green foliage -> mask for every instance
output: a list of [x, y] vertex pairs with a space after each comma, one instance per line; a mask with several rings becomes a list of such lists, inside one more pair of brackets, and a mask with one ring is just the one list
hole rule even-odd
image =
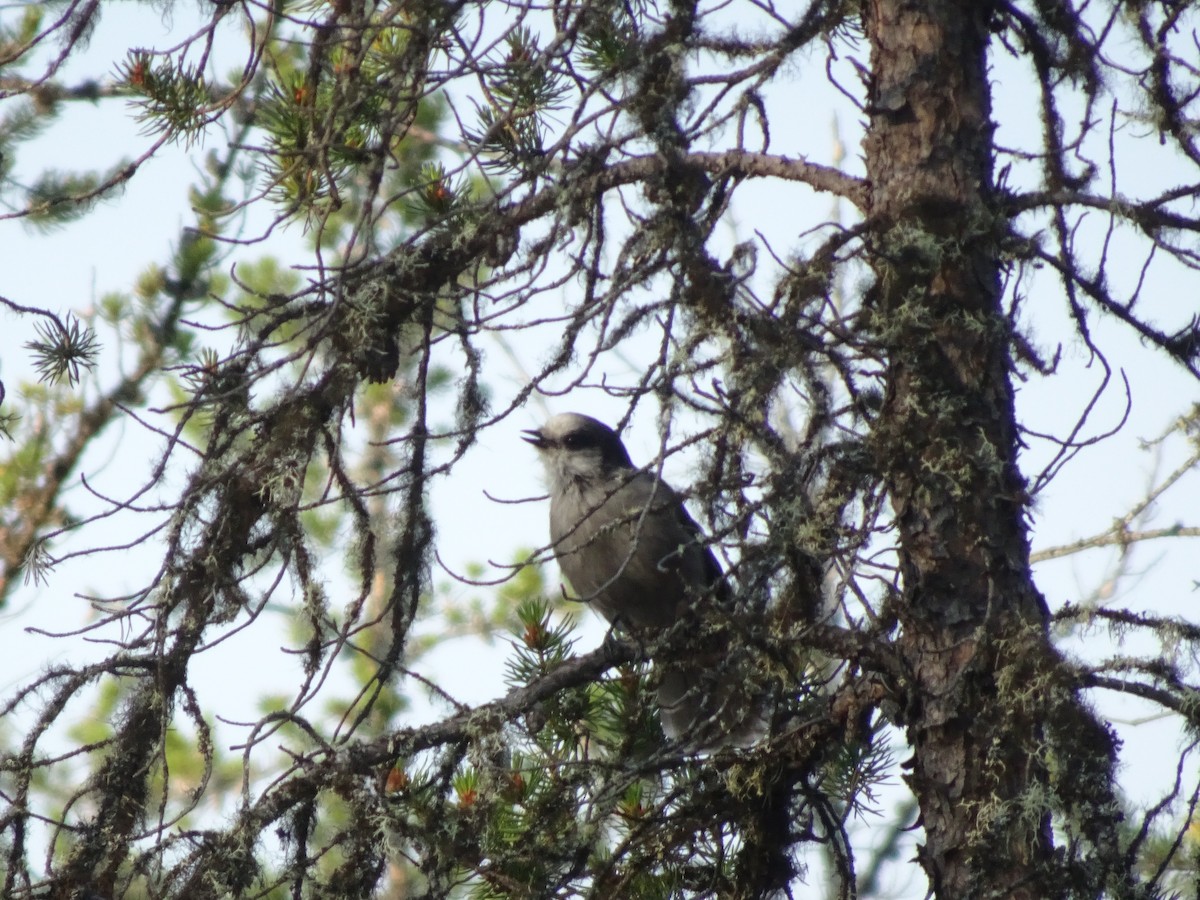
[[[1138, 120], [1193, 153], [1187, 18], [1166, 4], [1138, 3], [1097, 30], [1083, 13], [1012, 3], [988, 27], [888, 29], [888, 40], [973, 35], [981, 93], [911, 117], [941, 60], [906, 71], [898, 94], [872, 68], [910, 55], [880, 53], [867, 26], [880, 11], [923, 12], [924, 4], [689, 4], [610, 0], [540, 4], [303, 2], [268, 7], [221, 2], [169, 8], [195, 27], [168, 49], [119, 48], [118, 80], [74, 73], [105, 4], [26, 4], [0, 22], [0, 189], [6, 214], [37, 226], [60, 225], [114, 196], [153, 159], [77, 171], [39, 165], [36, 140], [75, 103], [131, 111], [154, 141], [197, 153], [177, 190], [187, 221], [130, 285], [106, 288], [85, 320], [7, 305], [43, 319], [29, 344], [41, 381], [8, 387], [0, 427], [13, 441], [0, 465], [0, 595], [50, 605], [69, 592], [57, 579], [69, 559], [86, 563], [88, 596], [87, 653], [61, 661], [0, 699], [0, 846], [5, 896], [206, 897], [784, 897], [819, 855], [830, 895], [880, 892], [850, 827], [883, 807], [882, 783], [902, 788], [890, 741], [911, 741], [918, 764], [879, 857], [908, 858], [908, 828], [937, 791], [994, 791], [931, 807], [946, 817], [972, 815], [967, 842], [938, 855], [931, 816], [920, 861], [1046, 853], [1019, 877], [1091, 873], [1079, 896], [1149, 897], [1158, 888], [1186, 890], [1195, 870], [1195, 799], [1182, 788], [1148, 814], [1111, 803], [1117, 743], [1091, 722], [1083, 691], [1124, 690], [1196, 726], [1195, 628], [1180, 617], [1123, 619], [1122, 627], [1171, 638], [1174, 657], [1078, 663], [1046, 643], [1042, 608], [1009, 669], [988, 657], [1013, 605], [1036, 602], [1023, 517], [1036, 512], [1015, 468], [1025, 433], [1012, 412], [1008, 357], [1022, 348], [1024, 320], [997, 292], [1006, 265], [1062, 275], [1071, 316], [1095, 361], [1089, 302], [1194, 368], [1195, 322], [1165, 331], [1109, 289], [1124, 227], [1150, 237], [1148, 257], [1196, 263], [1167, 238], [1196, 231], [1187, 185], [1140, 199], [1119, 190], [1113, 150], [1110, 196], [1096, 194], [1090, 135]], [[639, 423], [658, 414], [662, 453], [689, 452], [688, 502], [728, 576], [729, 601], [666, 638], [618, 626], [598, 651], [581, 651], [573, 613], [530, 549], [450, 575], [430, 499], [470, 453], [492, 453], [526, 403], [571, 390], [623, 403]], [[753, 746], [698, 753], [662, 734], [656, 683], [673, 652], [696, 652], [742, 677], [770, 723]], [[808, 117], [812, 86], [783, 80], [816, 57], [870, 134], [860, 170], [810, 163], [773, 122]], [[1012, 46], [1041, 66], [1044, 137], [1067, 146], [993, 147], [986, 68]], [[882, 131], [918, 124], [926, 141], [945, 110], [980, 130], [944, 151], [967, 154], [963, 177], [888, 186]], [[251, 637], [238, 666], [265, 671], [282, 658], [295, 683], [256, 701], [249, 725], [210, 705], [203, 654]], [[508, 653], [494, 696], [469, 708], [440, 683], [432, 651], [496, 647]], [[1113, 57], [1120, 39], [1144, 44], [1109, 97], [1089, 96], [1073, 132], [1049, 97]], [[756, 179], [789, 205], [781, 242], [733, 202]], [[988, 184], [987, 170], [1001, 158], [1045, 172], [1036, 190]], [[837, 200], [837, 213], [789, 247], [807, 214], [796, 187]], [[159, 555], [148, 581], [127, 588], [121, 564], [130, 553]], [[1113, 224], [1091, 262], [1086, 218], [1100, 212]], [[946, 731], [980, 753], [921, 756]], [[504, 507], [463, 527], [508, 539]], [[1055, 447], [1065, 461], [1082, 447], [1083, 422]], [[966, 213], [935, 192], [952, 186], [972, 195]], [[1129, 551], [1133, 519], [1113, 527], [1110, 544]], [[106, 475], [123, 468], [139, 479], [112, 492]], [[498, 346], [517, 374], [490, 367]], [[1123, 109], [1127, 89], [1146, 109]]]
[[637, 62], [639, 41], [635, 20], [630, 12], [630, 6], [623, 2], [597, 3], [584, 14], [580, 37], [581, 63], [603, 80], [628, 70]]
[[[630, 784], [615, 774], [597, 777], [584, 763], [630, 747], [625, 736], [596, 727], [593, 714], [613, 722], [622, 717], [612, 713], [628, 690], [609, 691], [607, 680], [602, 686], [584, 685], [554, 696], [527, 717], [523, 730], [509, 732], [500, 743], [495, 736], [481, 736], [448, 776], [448, 791], [437, 790], [439, 763], [419, 766], [404, 762], [388, 777], [390, 830], [413, 844], [409, 854], [421, 858], [423, 873], [445, 871], [446, 883], [466, 883], [470, 897], [548, 896], [579, 882], [581, 853], [594, 857], [587, 870], [601, 867], [644, 810], [637, 798], [657, 793], [658, 781], [638, 778]], [[568, 618], [555, 622], [544, 600], [529, 597], [517, 605], [518, 630], [507, 666], [510, 686], [525, 687], [574, 658], [573, 622]], [[629, 897], [660, 896], [665, 875], [641, 878], [642, 887]], [[652, 716], [638, 724], [657, 730]], [[437, 823], [436, 828], [412, 828], [417, 823]]]
[[842, 806], [848, 815], [857, 818], [872, 814], [877, 810], [880, 800], [878, 789], [889, 782], [895, 763], [890, 743], [892, 736], [886, 729], [877, 727], [861, 740], [842, 744], [832, 756], [826, 771], [826, 780], [822, 786], [829, 796]]
[[[516, 613], [520, 628], [519, 638], [514, 644], [515, 654], [506, 661], [506, 682], [512, 687], [525, 685], [551, 672], [572, 656], [574, 640], [570, 637], [575, 625], [568, 617], [553, 623], [549, 607], [539, 598], [524, 599], [518, 606]], [[597, 693], [588, 686], [561, 692], [545, 704], [546, 724], [536, 732], [535, 739], [543, 750], [555, 754], [572, 754], [586, 735], [596, 731], [595, 709], [593, 703]]]
[[512, 171], [539, 160], [543, 154], [545, 136], [544, 117], [558, 107], [558, 103], [566, 94], [567, 88], [560, 76], [545, 66], [535, 37], [527, 28], [516, 28], [506, 39], [507, 52], [499, 64], [488, 69], [486, 103], [475, 102], [479, 125], [477, 130], [468, 133], [468, 139], [490, 158], [488, 165], [500, 171]]
[[118, 67], [118, 77], [131, 94], [138, 98], [134, 103], [138, 108], [137, 118], [144, 123], [147, 133], [166, 135], [169, 139], [190, 145], [199, 138], [203, 126], [214, 114], [216, 105], [213, 91], [199, 67], [136, 50]]
[[126, 167], [122, 162], [106, 173], [93, 172], [61, 173], [45, 170], [31, 186], [26, 194], [29, 211], [26, 220], [29, 224], [42, 228], [53, 228], [75, 220], [89, 212], [104, 195], [112, 191], [121, 180]]
[[507, 52], [502, 65], [492, 72], [489, 79], [489, 88], [499, 106], [511, 114], [521, 116], [559, 108], [558, 104], [566, 95], [568, 90], [561, 76], [546, 67], [536, 38], [528, 28], [518, 27], [511, 32], [506, 39]]
[[440, 224], [447, 228], [459, 226], [456, 220], [460, 220], [470, 205], [470, 194], [462, 179], [448, 176], [444, 165], [440, 163], [426, 163], [421, 169], [416, 185], [419, 189], [411, 206], [415, 215], [428, 224]]
[[[20, 144], [36, 137], [45, 130], [49, 123], [49, 116], [32, 101], [15, 105], [0, 118], [0, 184], [8, 185], [17, 160], [17, 149]], [[53, 177], [44, 172], [39, 178], [49, 180]]]
[[33, 42], [43, 25], [46, 4], [30, 3], [21, 8], [21, 16], [14, 26], [12, 19], [0, 23], [0, 54], [6, 57], [18, 55], [20, 48]]
[[94, 369], [99, 349], [99, 343], [92, 328], [83, 326], [77, 318], [69, 314], [64, 323], [56, 319], [38, 321], [37, 326], [38, 339], [26, 343], [25, 347], [35, 354], [35, 365], [41, 380], [56, 384], [65, 378], [72, 387], [79, 382], [82, 369]]
[[[412, 166], [428, 160], [431, 149], [427, 140], [412, 141], [408, 135], [413, 128], [422, 132], [441, 118], [443, 110], [437, 99], [420, 97], [417, 67], [422, 64], [423, 44], [413, 39], [413, 30], [382, 14], [362, 23], [361, 40], [322, 47], [329, 52], [305, 65], [292, 47], [272, 59], [274, 69], [256, 116], [268, 136], [271, 148], [265, 162], [267, 178], [277, 201], [311, 224], [320, 223], [319, 240], [324, 243], [335, 241], [342, 228], [354, 222], [364, 200], [358, 175], [365, 169], [375, 169], [375, 179], [411, 178]], [[438, 15], [421, 21], [422, 29], [437, 30]]]

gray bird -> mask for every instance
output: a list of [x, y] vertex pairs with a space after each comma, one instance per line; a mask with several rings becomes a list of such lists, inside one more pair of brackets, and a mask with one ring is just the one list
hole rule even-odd
[[[617, 433], [596, 419], [573, 412], [553, 416], [542, 428], [525, 431], [525, 439], [537, 449], [547, 472], [550, 501], [550, 532], [556, 559], [579, 600], [589, 603], [611, 623], [635, 633], [654, 637], [670, 628], [696, 604], [729, 602], [730, 591], [721, 567], [676, 493], [654, 473], [635, 468]], [[754, 708], [720, 674], [711, 652], [659, 667], [658, 697], [662, 724], [667, 736], [695, 749], [748, 743], [757, 729]]]

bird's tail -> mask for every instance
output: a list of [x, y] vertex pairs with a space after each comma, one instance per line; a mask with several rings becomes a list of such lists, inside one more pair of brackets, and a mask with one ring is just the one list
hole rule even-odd
[[663, 730], [669, 739], [690, 750], [707, 751], [730, 747], [746, 747], [764, 735], [765, 727], [761, 698], [750, 695], [746, 688], [748, 683], [722, 666], [700, 666], [693, 663], [669, 663], [661, 667], [657, 693]]

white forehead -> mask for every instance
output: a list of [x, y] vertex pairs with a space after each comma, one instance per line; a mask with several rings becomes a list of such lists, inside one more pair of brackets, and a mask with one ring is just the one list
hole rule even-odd
[[583, 430], [593, 430], [598, 429], [608, 432], [612, 432], [609, 427], [591, 417], [572, 412], [567, 412], [554, 415], [540, 429], [542, 436], [550, 440], [560, 439], [569, 434]]

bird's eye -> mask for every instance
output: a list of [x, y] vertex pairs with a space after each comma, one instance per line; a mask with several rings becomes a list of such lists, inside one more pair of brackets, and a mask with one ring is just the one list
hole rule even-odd
[[583, 449], [588, 443], [587, 436], [579, 432], [574, 432], [566, 435], [562, 438], [562, 443], [565, 448], [571, 450]]

